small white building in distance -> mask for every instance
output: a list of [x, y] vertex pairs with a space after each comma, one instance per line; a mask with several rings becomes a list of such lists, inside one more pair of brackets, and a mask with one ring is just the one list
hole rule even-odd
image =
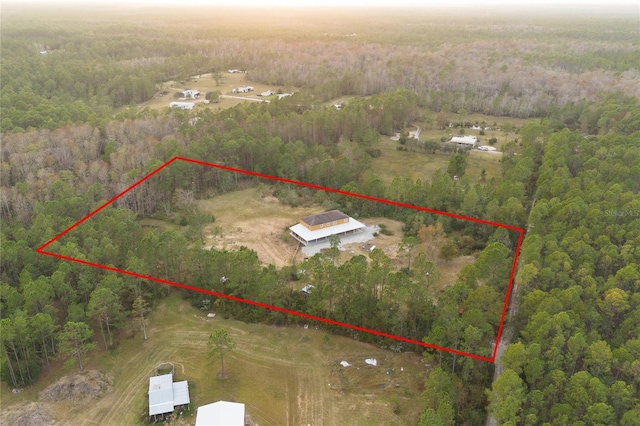
[[232, 90], [232, 93], [245, 93], [250, 92], [254, 90], [254, 87], [252, 86], [241, 86], [243, 87], [239, 87]]
[[233, 68], [235, 69], [230, 69], [229, 68], [228, 73], [244, 73], [244, 71], [237, 69]]
[[268, 91], [261, 92], [260, 95], [261, 96], [265, 97], [273, 95], [277, 93], [272, 90], [266, 90]]
[[177, 108], [182, 109], [189, 110], [194, 109], [195, 105], [194, 103], [186, 102], [170, 102], [169, 106], [172, 108]]
[[307, 295], [311, 294], [315, 286], [310, 284], [306, 284], [301, 290], [301, 292]]
[[456, 143], [459, 147], [472, 148], [478, 143], [478, 140], [476, 136], [455, 136], [448, 142], [452, 143]]
[[278, 99], [282, 99], [286, 97], [292, 96], [292, 93], [281, 93], [283, 94], [278, 94]]
[[181, 94], [183, 98], [191, 99], [195, 99], [199, 98], [200, 94], [200, 91], [193, 89], [189, 89], [182, 91]]
[[197, 410], [195, 426], [245, 426], [245, 405], [241, 403], [237, 403], [224, 401], [219, 401], [217, 402], [201, 406]]

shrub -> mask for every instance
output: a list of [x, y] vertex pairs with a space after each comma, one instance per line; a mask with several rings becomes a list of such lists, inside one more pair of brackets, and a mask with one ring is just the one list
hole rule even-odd
[[366, 150], [366, 153], [370, 155], [371, 158], [378, 158], [382, 156], [382, 152], [380, 149], [376, 148], [371, 148]]

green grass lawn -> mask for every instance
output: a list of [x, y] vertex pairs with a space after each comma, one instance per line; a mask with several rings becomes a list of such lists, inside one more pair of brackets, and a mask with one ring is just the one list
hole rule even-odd
[[[353, 425], [374, 424], [397, 425], [416, 424], [420, 411], [419, 395], [424, 368], [419, 353], [394, 353], [341, 336], [330, 335], [315, 329], [312, 321], [308, 330], [301, 327], [278, 327], [228, 320], [218, 317], [210, 318], [175, 294], [160, 302], [151, 316], [147, 342], [138, 334], [135, 338], [119, 337], [117, 348], [106, 351], [99, 348], [90, 353], [86, 360], [86, 368], [103, 371], [113, 378], [113, 385], [99, 399], [77, 402], [41, 403], [56, 419], [58, 424], [115, 425], [139, 423], [147, 402], [148, 380], [159, 363], [172, 362], [176, 366], [175, 380], [188, 380], [193, 414], [175, 424], [194, 424], [197, 406], [223, 400], [246, 403], [246, 412], [261, 425]], [[6, 385], [2, 385], [2, 410], [13, 409], [29, 401], [36, 401], [40, 391], [63, 375], [77, 373], [77, 368], [66, 373], [58, 363], [52, 373], [42, 375], [38, 382], [21, 393], [13, 395]], [[206, 356], [208, 335], [219, 326], [229, 330], [238, 347], [224, 359], [228, 379], [217, 378], [220, 367], [219, 360], [209, 362]], [[378, 367], [366, 366], [364, 358], [377, 357]], [[353, 364], [346, 368], [340, 366], [341, 359]]]
[[[392, 141], [386, 137], [382, 137], [379, 147], [382, 152], [382, 156], [372, 161], [372, 170], [388, 184], [397, 176], [408, 176], [415, 180], [430, 181], [432, 176], [438, 170], [445, 172], [450, 160], [450, 155], [440, 153], [430, 154], [397, 150], [399, 142]], [[486, 180], [499, 176], [501, 172], [500, 155], [477, 151], [471, 151], [469, 156], [466, 174], [471, 178], [472, 182], [479, 182], [483, 167], [486, 171]]]

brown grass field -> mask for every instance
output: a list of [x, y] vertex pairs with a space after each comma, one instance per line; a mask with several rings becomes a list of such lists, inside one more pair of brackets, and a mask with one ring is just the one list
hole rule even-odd
[[[438, 170], [446, 172], [451, 157], [447, 154], [439, 153], [432, 154], [424, 153], [400, 151], [395, 148], [400, 144], [387, 137], [382, 137], [379, 146], [383, 156], [373, 159], [372, 164], [372, 170], [388, 184], [397, 176], [409, 175], [413, 180], [430, 181], [433, 174]], [[489, 180], [493, 177], [499, 177], [501, 172], [500, 161], [501, 155], [495, 153], [472, 150], [469, 155], [466, 173], [471, 179], [472, 183], [479, 182], [483, 167], [486, 171], [486, 179]], [[420, 139], [424, 139], [424, 130]]]
[[[160, 362], [173, 362], [176, 368], [175, 380], [188, 380], [193, 411], [197, 406], [221, 400], [242, 402], [246, 404], [246, 412], [259, 425], [364, 425], [375, 424], [396, 425], [417, 424], [421, 405], [419, 400], [425, 367], [420, 355], [415, 353], [395, 353], [340, 336], [329, 335], [312, 327], [284, 328], [208, 317], [174, 294], [159, 303], [150, 319], [149, 339], [144, 342], [139, 334], [134, 338], [120, 338], [118, 347], [108, 351], [96, 350], [88, 355], [86, 368], [100, 370], [113, 377], [113, 384], [99, 399], [67, 402], [40, 402], [38, 407], [45, 410], [61, 425], [114, 425], [139, 424], [147, 401], [148, 379]], [[0, 424], [7, 413], [24, 410], [29, 401], [37, 401], [40, 391], [64, 375], [76, 372], [55, 368], [53, 373], [44, 373], [36, 384], [17, 394], [12, 394], [3, 382]], [[208, 335], [217, 328], [224, 328], [230, 331], [238, 347], [224, 359], [228, 379], [218, 379], [219, 362], [208, 363], [205, 354]], [[375, 357], [378, 361], [378, 367], [365, 365], [364, 358]], [[175, 423], [185, 425], [195, 423], [195, 414]], [[343, 359], [353, 365], [345, 368], [339, 364]]]
[[[397, 176], [410, 176], [413, 180], [431, 181], [431, 177], [437, 170], [446, 171], [451, 156], [441, 153], [432, 154], [402, 151], [398, 151], [399, 142], [392, 140], [388, 137], [382, 137], [379, 146], [382, 152], [382, 156], [372, 161], [372, 170], [381, 177], [388, 184]], [[487, 130], [484, 135], [480, 135], [478, 130], [465, 129], [465, 134], [478, 136], [480, 140], [480, 145], [488, 145], [489, 138], [496, 137], [498, 141], [496, 147], [499, 152], [505, 144], [518, 136], [513, 131], [506, 133], [496, 129], [508, 122], [518, 128], [531, 121], [538, 121], [534, 119], [521, 119], [509, 117], [497, 117], [480, 114], [471, 114], [464, 117], [465, 121], [482, 123], [484, 121], [490, 126], [496, 123], [494, 130]], [[497, 152], [484, 152], [476, 150], [470, 150], [466, 175], [470, 177], [473, 184], [479, 181], [482, 169], [486, 169], [486, 179], [489, 180], [494, 177], [499, 178], [501, 174], [501, 154]], [[436, 129], [434, 123], [423, 123], [418, 123], [422, 130], [420, 140], [434, 140], [439, 141], [442, 136], [449, 138], [458, 134], [458, 129], [450, 129], [442, 130]], [[407, 131], [415, 131], [415, 126], [408, 126]], [[451, 114], [449, 120], [456, 120], [455, 114]]]
[[[196, 108], [209, 108], [215, 111], [216, 110], [229, 108], [243, 102], [271, 100], [278, 97], [274, 95], [264, 98], [256, 95], [267, 90], [272, 90], [277, 91], [281, 87], [271, 86], [246, 80], [246, 74], [236, 73], [232, 74], [224, 72], [222, 73], [223, 79], [218, 86], [210, 73], [191, 77], [192, 78], [184, 82], [168, 81], [163, 83], [160, 91], [151, 100], [138, 104], [138, 109], [143, 109], [147, 107], [151, 109], [160, 109], [169, 107], [169, 102], [176, 101], [180, 100], [174, 97], [174, 93], [188, 88], [199, 90], [201, 94], [200, 98], [196, 100], [186, 100], [184, 101], [196, 103]], [[223, 96], [218, 103], [211, 103], [207, 105], [203, 103], [207, 92], [213, 92], [219, 90]], [[244, 93], [232, 94], [232, 90], [240, 86], [247, 86], [249, 85], [255, 88], [254, 92]], [[159, 94], [166, 90], [168, 93], [164, 95]], [[244, 101], [242, 98], [249, 99]]]

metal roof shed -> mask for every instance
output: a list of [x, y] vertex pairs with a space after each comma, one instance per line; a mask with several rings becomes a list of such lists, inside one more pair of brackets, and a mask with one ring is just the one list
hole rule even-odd
[[172, 379], [172, 374], [165, 374], [165, 375], [150, 377], [149, 384], [149, 415], [152, 416], [158, 414], [171, 413], [174, 409], [174, 405]]
[[189, 391], [188, 386], [188, 381], [183, 381], [179, 382], [173, 382], [173, 403], [174, 407], [176, 406], [188, 404], [190, 403]]

